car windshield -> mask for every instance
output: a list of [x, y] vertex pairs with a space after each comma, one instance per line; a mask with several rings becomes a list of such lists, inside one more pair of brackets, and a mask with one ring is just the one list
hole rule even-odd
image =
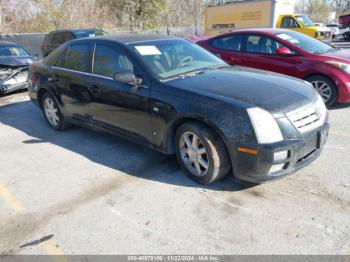
[[311, 53], [320, 54], [332, 52], [336, 49], [324, 43], [306, 35], [297, 32], [289, 31], [284, 31], [286, 32], [276, 34], [276, 36], [284, 40], [286, 40], [304, 50]]
[[177, 39], [175, 40], [169, 40], [153, 41], [142, 43], [132, 44], [133, 51], [141, 58], [148, 68], [162, 80], [177, 77], [184, 77], [184, 75], [211, 68], [228, 65], [225, 62], [197, 45], [185, 40]]
[[21, 57], [30, 56], [30, 54], [23, 48], [18, 46], [10, 45], [8, 46], [0, 46], [0, 56], [6, 56], [17, 57]]
[[87, 31], [78, 31], [74, 32], [75, 37], [78, 38], [92, 37], [99, 36], [107, 35], [107, 33], [102, 30], [91, 30]]
[[309, 27], [314, 26], [314, 22], [312, 22], [312, 20], [308, 17], [304, 15], [300, 15], [296, 16], [296, 17], [301, 24], [305, 27]]

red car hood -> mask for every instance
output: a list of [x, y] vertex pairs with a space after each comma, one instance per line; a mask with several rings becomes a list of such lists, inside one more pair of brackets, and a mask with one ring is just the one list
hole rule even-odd
[[336, 60], [342, 60], [342, 62], [350, 63], [350, 51], [348, 50], [341, 49], [339, 50], [334, 51], [336, 52], [323, 54], [321, 55], [330, 59], [330, 60], [336, 58], [338, 59]]

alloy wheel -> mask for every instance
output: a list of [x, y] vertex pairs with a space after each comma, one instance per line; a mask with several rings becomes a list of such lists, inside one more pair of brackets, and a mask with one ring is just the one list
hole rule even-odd
[[59, 114], [58, 109], [55, 104], [55, 103], [50, 97], [46, 97], [44, 103], [44, 111], [47, 118], [47, 119], [51, 125], [55, 127], [59, 125], [60, 118]]
[[209, 169], [209, 159], [207, 151], [202, 141], [199, 136], [192, 132], [186, 132], [181, 135], [179, 143], [181, 144], [179, 146], [180, 150], [181, 158], [187, 169], [194, 175], [199, 177], [206, 175]]
[[314, 80], [316, 81], [312, 81], [311, 83], [314, 87], [316, 91], [320, 94], [325, 104], [326, 103], [330, 100], [330, 99], [332, 95], [332, 90], [331, 88], [326, 82], [318, 80]]

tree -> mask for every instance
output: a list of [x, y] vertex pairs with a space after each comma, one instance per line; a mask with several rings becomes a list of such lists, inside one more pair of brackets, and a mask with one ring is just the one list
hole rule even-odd
[[[115, 10], [118, 15], [122, 19], [126, 18], [128, 26], [130, 31], [134, 31], [138, 29], [142, 30], [155, 28], [159, 25], [160, 21], [159, 16], [160, 12], [166, 8], [166, 0], [100, 0], [100, 5], [107, 5], [111, 10]], [[121, 11], [122, 15], [119, 15]]]
[[325, 0], [302, 0], [297, 3], [296, 8], [296, 12], [298, 13], [302, 13], [307, 15], [315, 22], [322, 22], [324, 23], [328, 22], [332, 9], [329, 3]]
[[338, 15], [346, 11], [349, 11], [350, 13], [350, 1], [348, 0], [332, 0], [331, 3], [333, 9]]

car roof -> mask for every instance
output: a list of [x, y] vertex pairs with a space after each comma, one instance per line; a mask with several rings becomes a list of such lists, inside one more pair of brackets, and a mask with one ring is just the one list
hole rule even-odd
[[291, 30], [286, 29], [266, 28], [251, 28], [247, 29], [242, 29], [232, 30], [231, 32], [223, 33], [225, 34], [216, 35], [204, 40], [205, 41], [209, 40], [218, 36], [222, 36], [234, 34], [241, 33], [258, 33], [274, 35], [280, 33], [286, 32], [290, 32]]
[[76, 33], [82, 32], [93, 31], [103, 31], [100, 29], [92, 28], [88, 28], [86, 29], [64, 29], [56, 30], [49, 32], [50, 34], [55, 33], [71, 32]]
[[6, 46], [10, 45], [15, 46], [21, 46], [18, 44], [13, 42], [7, 41], [0, 41], [0, 46]]
[[[164, 40], [177, 39], [181, 39], [177, 37], [159, 35], [153, 34], [146, 34], [126, 33], [119, 33], [121, 34], [108, 35], [104, 36], [100, 36], [92, 38], [88, 38], [89, 39], [98, 40], [105, 40], [114, 41], [120, 43], [126, 44], [151, 41]], [[84, 39], [79, 39], [73, 40], [74, 42], [79, 41], [85, 41], [88, 39], [87, 38], [82, 38]]]

